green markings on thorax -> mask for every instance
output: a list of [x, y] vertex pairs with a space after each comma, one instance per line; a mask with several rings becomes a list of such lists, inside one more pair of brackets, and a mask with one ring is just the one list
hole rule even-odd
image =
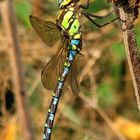
[[62, 26], [66, 29], [68, 29], [70, 25], [70, 23], [73, 21], [69, 19], [72, 19], [73, 13], [73, 11], [68, 11], [65, 15], [62, 22]]
[[79, 31], [80, 27], [79, 16], [77, 12], [75, 12], [75, 8], [73, 7], [71, 7], [71, 8], [63, 10], [59, 13], [57, 19], [58, 17], [58, 21], [59, 25], [63, 28], [62, 29], [66, 30], [66, 33], [67, 31], [69, 35], [72, 36], [76, 35]]
[[80, 25], [79, 21], [77, 20], [79, 19], [75, 19], [70, 28], [68, 32], [69, 32], [70, 35], [72, 35], [78, 32]]

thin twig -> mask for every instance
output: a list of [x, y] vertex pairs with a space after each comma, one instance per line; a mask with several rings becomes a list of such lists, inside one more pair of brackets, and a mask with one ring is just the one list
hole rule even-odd
[[120, 140], [126, 140], [126, 139], [119, 131], [113, 124], [113, 122], [111, 120], [103, 110], [96, 104], [96, 105], [92, 103], [94, 102], [90, 99], [89, 99], [83, 95], [81, 94], [80, 93], [80, 98], [89, 106], [92, 108], [97, 111], [97, 112], [104, 120], [116, 135]]
[[28, 90], [27, 93], [28, 93], [28, 97], [30, 97], [33, 93], [35, 89], [36, 89], [40, 82], [40, 74], [41, 73], [37, 74], [32, 84]]

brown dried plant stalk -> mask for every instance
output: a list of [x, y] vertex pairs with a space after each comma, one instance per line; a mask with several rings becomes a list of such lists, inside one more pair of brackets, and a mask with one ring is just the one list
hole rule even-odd
[[23, 135], [23, 139], [26, 140], [34, 140], [33, 133], [31, 127], [31, 122], [29, 118], [29, 113], [27, 104], [27, 100], [25, 87], [23, 71], [23, 65], [21, 59], [21, 53], [18, 36], [17, 29], [16, 19], [15, 14], [13, 8], [13, 1], [11, 0], [4, 0], [4, 1], [0, 3], [2, 16], [3, 20], [3, 23], [5, 27], [7, 41], [8, 49], [7, 51], [9, 55], [11, 66], [12, 73], [13, 77], [13, 81], [14, 91], [16, 99], [17, 106], [19, 119], [20, 119], [19, 122], [21, 124], [21, 128]]
[[129, 68], [131, 75], [133, 83], [135, 94], [137, 101], [138, 108], [140, 111], [140, 57], [139, 59], [137, 44], [135, 31], [134, 22], [135, 20], [138, 16], [135, 10], [137, 10], [133, 7], [130, 8], [129, 5], [122, 6], [124, 7], [119, 8], [118, 14], [121, 16], [119, 17], [125, 21], [121, 23], [121, 27], [123, 32], [123, 39], [128, 62]]

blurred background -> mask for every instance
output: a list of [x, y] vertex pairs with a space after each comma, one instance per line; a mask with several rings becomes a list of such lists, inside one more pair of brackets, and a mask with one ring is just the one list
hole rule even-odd
[[[86, 62], [84, 67], [81, 72], [80, 81], [80, 93], [77, 97], [71, 94], [71, 90], [66, 90], [61, 97], [57, 112], [52, 135], [52, 140], [130, 140], [140, 140], [140, 119], [131, 78], [126, 58], [125, 50], [123, 45], [122, 34], [118, 21], [115, 22], [101, 29], [98, 28], [84, 18], [82, 19], [83, 39], [83, 48], [81, 53], [84, 55]], [[28, 108], [30, 115], [30, 122], [33, 128], [33, 133], [36, 140], [41, 140], [42, 138], [44, 124], [48, 108], [52, 97], [51, 92], [45, 89], [42, 85], [40, 76], [43, 67], [55, 52], [57, 44], [54, 47], [50, 48], [42, 41], [31, 26], [29, 20], [29, 15], [32, 14], [37, 16], [42, 19], [55, 21], [58, 10], [57, 0], [42, 0], [38, 1], [32, 0], [13, 0], [12, 2], [16, 18], [11, 17], [11, 19], [16, 20], [16, 26], [21, 54], [18, 56], [21, 60], [20, 66], [24, 71], [23, 79], [25, 88], [26, 99], [28, 102]], [[14, 67], [10, 55], [8, 31], [7, 31], [4, 19], [8, 13], [2, 10], [4, 2], [0, 2], [1, 7], [0, 12], [0, 140], [24, 140], [22, 133], [23, 130], [20, 123], [16, 100], [16, 96], [14, 86], [13, 74], [16, 72], [10, 66]], [[105, 15], [112, 10], [112, 6], [108, 4], [105, 0], [91, 0], [89, 9], [86, 11], [100, 15]], [[140, 50], [140, 17], [135, 22], [135, 28], [138, 46]], [[100, 24], [102, 24], [109, 21], [115, 17], [115, 13], [108, 18], [101, 20], [95, 20]]]

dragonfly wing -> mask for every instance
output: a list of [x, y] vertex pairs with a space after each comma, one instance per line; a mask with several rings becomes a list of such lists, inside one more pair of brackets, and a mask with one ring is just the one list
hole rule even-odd
[[[56, 53], [45, 66], [42, 71], [41, 78], [42, 83], [45, 88], [50, 90], [54, 90], [55, 89], [60, 73], [61, 75], [63, 70], [64, 64], [65, 60], [66, 62], [67, 54], [66, 48], [67, 44], [67, 40], [63, 41], [62, 40], [62, 44], [58, 47], [58, 49]], [[83, 55], [79, 54], [77, 54], [72, 65], [70, 69], [70, 71], [65, 82], [65, 88], [69, 83], [71, 88], [74, 94], [78, 94], [79, 92], [79, 79], [78, 77], [80, 72], [84, 65], [83, 60]]]
[[67, 53], [64, 48], [64, 47], [67, 42], [65, 40], [65, 43], [64, 41], [62, 45], [61, 43], [61, 47], [59, 47], [56, 53], [45, 66], [42, 71], [41, 78], [43, 85], [46, 89], [53, 90], [55, 89], [59, 76], [62, 73], [64, 61], [66, 60]]
[[51, 47], [52, 46], [60, 39], [60, 31], [57, 27], [56, 24], [50, 21], [44, 21], [40, 19], [39, 18], [32, 15], [30, 17], [31, 26], [32, 25], [38, 34], [47, 45]]
[[70, 74], [69, 72], [68, 79], [72, 92], [75, 94], [78, 94], [79, 92], [79, 75], [84, 65], [84, 59], [83, 55], [79, 54], [77, 54], [71, 67]]

